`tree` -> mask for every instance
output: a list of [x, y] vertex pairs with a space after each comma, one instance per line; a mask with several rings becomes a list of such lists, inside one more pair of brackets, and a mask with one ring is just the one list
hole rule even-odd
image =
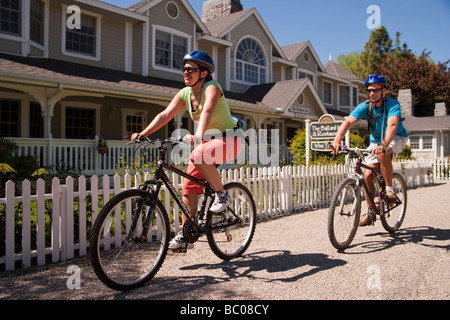
[[434, 112], [435, 103], [440, 102], [447, 102], [447, 106], [450, 107], [450, 76], [448, 72], [448, 65], [450, 61], [435, 63], [429, 58], [430, 52], [424, 50], [420, 56], [415, 55], [408, 47], [406, 43], [401, 44], [400, 39], [400, 32], [396, 32], [396, 38], [394, 44], [385, 27], [372, 31], [369, 41], [365, 45], [364, 51], [360, 53], [356, 52], [345, 55], [339, 55], [337, 63], [364, 80], [370, 74], [376, 73], [384, 75], [388, 81], [388, 90], [386, 95], [390, 97], [396, 98], [400, 89], [411, 89], [414, 96], [414, 114], [417, 116], [431, 116]]
[[414, 96], [414, 116], [432, 116], [434, 113], [435, 104], [439, 102], [447, 102], [447, 106], [450, 106], [450, 77], [447, 66], [450, 60], [444, 63], [435, 63], [430, 60], [429, 56], [431, 52], [427, 52], [423, 51], [421, 55], [417, 56], [409, 51], [402, 51], [401, 55], [395, 54], [388, 55], [380, 69], [380, 73], [384, 75], [389, 81], [387, 96], [396, 98], [399, 90], [411, 88]]

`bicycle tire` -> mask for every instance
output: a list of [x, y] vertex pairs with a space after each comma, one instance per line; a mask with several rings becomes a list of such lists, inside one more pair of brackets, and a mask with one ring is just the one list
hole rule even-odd
[[[249, 246], [252, 240], [255, 231], [256, 221], [256, 206], [252, 195], [246, 187], [240, 183], [232, 182], [224, 185], [224, 189], [227, 190], [233, 201], [231, 205], [227, 207], [227, 209], [223, 216], [225, 223], [234, 222], [236, 218], [232, 211], [242, 220], [235, 225], [212, 230], [209, 227], [206, 232], [207, 239], [210, 247], [216, 256], [224, 260], [230, 260], [242, 256]], [[211, 215], [210, 214], [207, 223], [210, 227], [212, 223]]]
[[[161, 202], [157, 199], [149, 232], [144, 241], [138, 241], [141, 237], [143, 221], [149, 210], [145, 202], [148, 192], [136, 189], [122, 192], [111, 199], [102, 209], [94, 224], [91, 235], [89, 252], [92, 266], [97, 276], [106, 286], [119, 291], [128, 291], [142, 286], [150, 281], [158, 271], [162, 265], [167, 253], [170, 233], [170, 226], [166, 211]], [[135, 230], [131, 232], [133, 221], [137, 221]], [[120, 219], [120, 231], [118, 231], [116, 221]]]
[[393, 186], [396, 194], [400, 202], [398, 206], [386, 212], [387, 207], [387, 203], [382, 203], [382, 211], [380, 219], [385, 230], [392, 233], [399, 230], [404, 220], [406, 212], [407, 202], [407, 187], [405, 182], [402, 176], [398, 173], [393, 173]]
[[[338, 185], [335, 190], [332, 197], [328, 213], [328, 235], [331, 243], [337, 250], [344, 250], [350, 245], [353, 240], [357, 230], [359, 222], [361, 209], [361, 188], [357, 185], [357, 181], [352, 178], [347, 178]], [[344, 204], [342, 201], [344, 194], [347, 200]]]

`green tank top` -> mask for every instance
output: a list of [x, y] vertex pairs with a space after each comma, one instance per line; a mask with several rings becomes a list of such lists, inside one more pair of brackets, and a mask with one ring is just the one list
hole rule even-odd
[[201, 102], [197, 110], [193, 111], [191, 100], [191, 87], [186, 87], [181, 90], [180, 93], [181, 98], [184, 102], [192, 120], [195, 122], [199, 121], [201, 113], [203, 109], [203, 105], [205, 98], [205, 94], [206, 90], [209, 86], [213, 85], [218, 87], [222, 94], [219, 100], [212, 116], [209, 124], [207, 129], [215, 129], [220, 130], [223, 134], [227, 129], [231, 129], [235, 128], [235, 123], [231, 115], [230, 109], [228, 104], [224, 96], [223, 91], [220, 85], [217, 81], [213, 80], [212, 81], [206, 82], [203, 87], [202, 94]]

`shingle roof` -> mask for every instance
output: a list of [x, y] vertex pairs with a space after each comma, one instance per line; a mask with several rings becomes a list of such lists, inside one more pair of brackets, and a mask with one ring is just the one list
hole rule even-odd
[[211, 20], [205, 23], [206, 27], [210, 31], [211, 35], [216, 37], [229, 28], [240, 19], [244, 16], [251, 10], [254, 8], [250, 8], [250, 9], [245, 10], [234, 13], [224, 17]]
[[112, 88], [123, 89], [144, 90], [149, 92], [162, 93], [175, 93], [178, 89], [184, 87], [183, 83], [141, 76], [126, 72], [90, 66], [82, 64], [72, 63], [49, 59], [42, 59], [30, 58], [0, 54], [0, 73], [6, 73], [12, 76], [42, 79], [42, 81], [67, 82], [103, 86], [107, 86]]
[[324, 67], [327, 73], [333, 76], [349, 80], [353, 80], [362, 81], [362, 79], [361, 79], [346, 69], [336, 63], [332, 61], [328, 61], [325, 65]]
[[[98, 92], [104, 90], [110, 92], [111, 90], [119, 95], [127, 95], [132, 90], [133, 94], [145, 96], [150, 94], [169, 96], [174, 96], [179, 90], [185, 86], [184, 82], [180, 82], [150, 77], [146, 77], [131, 73], [86, 65], [49, 59], [39, 59], [8, 55], [0, 53], [0, 76], [6, 75], [11, 82], [13, 77], [26, 81], [26, 79], [33, 79], [42, 83], [47, 82], [75, 84], [82, 90], [82, 86], [86, 86], [97, 87]], [[257, 101], [252, 97], [245, 94], [226, 92], [227, 101], [231, 104], [252, 107], [256, 107]]]
[[297, 43], [281, 47], [281, 48], [285, 54], [287, 59], [290, 60], [294, 59], [294, 58], [309, 42], [310, 41], [305, 41], [303, 42]]
[[291, 104], [293, 100], [297, 97], [299, 93], [303, 88], [308, 80], [309, 79], [305, 79], [282, 81], [274, 83], [268, 84], [263, 85], [253, 86], [245, 93], [251, 96], [256, 100], [261, 102], [263, 106], [269, 107], [273, 109], [280, 108], [285, 108]]
[[446, 130], [450, 130], [450, 115], [446, 116], [441, 116], [421, 117], [407, 116], [403, 122], [403, 126], [404, 125], [408, 132], [415, 131], [427, 131]]
[[147, 4], [155, 0], [144, 0], [142, 1], [141, 1], [127, 8], [127, 10], [135, 12], [136, 11]]

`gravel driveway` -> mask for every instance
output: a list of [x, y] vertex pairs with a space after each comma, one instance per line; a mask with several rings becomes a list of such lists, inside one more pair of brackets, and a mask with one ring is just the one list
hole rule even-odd
[[[65, 300], [171, 300], [220, 300], [224, 301], [253, 300], [356, 299], [450, 299], [450, 182], [439, 182], [432, 186], [409, 190], [407, 214], [401, 230], [392, 235], [385, 232], [379, 221], [372, 227], [359, 228], [351, 247], [343, 252], [337, 252], [329, 242], [327, 234], [327, 209], [323, 209], [293, 214], [257, 224], [255, 236], [247, 252], [242, 258], [228, 262], [221, 261], [210, 250], [204, 237], [186, 254], [169, 253], [160, 271], [148, 285], [134, 291], [123, 293], [108, 289], [97, 279], [87, 259], [82, 258], [63, 263], [12, 272], [0, 272], [0, 299], [13, 300], [23, 299], [30, 300], [52, 299]], [[72, 273], [67, 271], [70, 266], [77, 266], [81, 282], [79, 288], [69, 289], [66, 283], [73, 284], [69, 278]]]

